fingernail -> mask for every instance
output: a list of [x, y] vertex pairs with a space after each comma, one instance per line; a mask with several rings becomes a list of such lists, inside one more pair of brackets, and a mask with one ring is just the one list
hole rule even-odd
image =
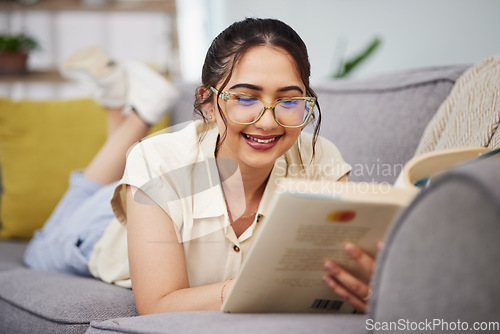
[[329, 271], [333, 271], [335, 267], [333, 263], [329, 261], [325, 261], [324, 263], [324, 267]]
[[347, 254], [351, 256], [353, 256], [355, 252], [356, 248], [355, 250], [355, 245], [353, 243], [349, 242], [345, 244], [344, 248]]
[[323, 277], [323, 281], [327, 284], [329, 285], [333, 282], [332, 278], [328, 275], [324, 275]]

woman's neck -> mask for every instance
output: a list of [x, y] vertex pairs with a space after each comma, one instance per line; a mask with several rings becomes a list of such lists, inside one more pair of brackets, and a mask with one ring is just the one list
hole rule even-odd
[[219, 168], [220, 179], [223, 180], [224, 191], [228, 190], [232, 194], [241, 193], [241, 186], [242, 184], [245, 198], [252, 200], [258, 198], [259, 201], [266, 186], [268, 178], [272, 170], [272, 166], [268, 168], [260, 168], [258, 169], [246, 166], [239, 165], [239, 175], [241, 175], [241, 179], [237, 176], [234, 169], [230, 171], [232, 175], [222, 175], [226, 172]]
[[259, 197], [259, 202], [267, 183], [268, 179], [272, 170], [272, 165], [270, 168], [262, 169], [249, 168], [248, 166], [240, 166], [240, 170], [243, 183], [245, 190], [245, 195], [250, 198]]
[[234, 220], [237, 220], [237, 217], [250, 216], [256, 213], [265, 189], [272, 167], [265, 169], [258, 169], [245, 166], [239, 166], [239, 173], [233, 173], [230, 175], [222, 175], [228, 171], [221, 168], [219, 168], [220, 178], [222, 180], [222, 187], [230, 213]]
[[266, 187], [271, 170], [251, 169], [240, 168], [241, 179], [237, 173], [233, 173], [236, 175], [225, 180], [222, 184], [231, 225], [237, 238], [246, 231], [253, 222], [261, 201], [264, 191]]

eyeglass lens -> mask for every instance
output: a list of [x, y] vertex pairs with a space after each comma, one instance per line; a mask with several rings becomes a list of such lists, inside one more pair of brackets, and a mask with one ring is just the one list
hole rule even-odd
[[[264, 109], [264, 105], [260, 100], [249, 97], [231, 96], [231, 98], [227, 100], [226, 104], [228, 116], [232, 121], [240, 123], [251, 123], [256, 120]], [[310, 102], [305, 100], [285, 100], [275, 106], [275, 112], [276, 118], [280, 124], [287, 126], [298, 126], [304, 123], [309, 113], [310, 107]]]

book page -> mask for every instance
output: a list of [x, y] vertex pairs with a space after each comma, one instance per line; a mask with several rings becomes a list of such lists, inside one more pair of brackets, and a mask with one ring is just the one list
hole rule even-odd
[[459, 165], [466, 162], [471, 161], [491, 151], [490, 149], [484, 147], [468, 146], [460, 147], [438, 150], [426, 153], [415, 157], [406, 163], [403, 169], [401, 177], [402, 179], [400, 184], [405, 187], [414, 187], [415, 183], [424, 178], [444, 172], [455, 166]]

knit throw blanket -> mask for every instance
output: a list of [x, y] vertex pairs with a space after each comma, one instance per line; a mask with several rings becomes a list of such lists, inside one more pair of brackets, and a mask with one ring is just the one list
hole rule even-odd
[[444, 149], [462, 146], [480, 146], [492, 149], [500, 147], [500, 131], [499, 127], [500, 117], [500, 56], [495, 56], [486, 59], [466, 70], [457, 81], [451, 91], [425, 129], [423, 135], [417, 148], [416, 155], [440, 149]]

